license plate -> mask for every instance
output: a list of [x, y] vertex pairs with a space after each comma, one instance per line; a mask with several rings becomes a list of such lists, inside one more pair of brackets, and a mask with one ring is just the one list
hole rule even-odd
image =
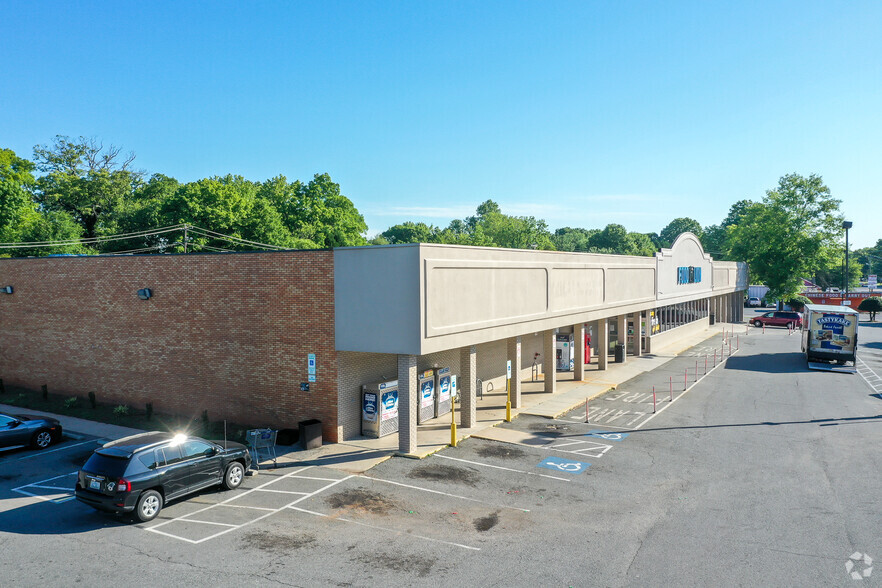
[[89, 484], [89, 488], [93, 490], [100, 490], [101, 486], [101, 485], [100, 481], [95, 479], [91, 479]]

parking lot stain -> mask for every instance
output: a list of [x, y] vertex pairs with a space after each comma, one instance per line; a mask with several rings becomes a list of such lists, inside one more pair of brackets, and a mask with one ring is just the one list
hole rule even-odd
[[358, 562], [365, 565], [365, 569], [369, 569], [378, 567], [382, 567], [395, 572], [400, 572], [409, 575], [415, 575], [419, 577], [428, 577], [437, 561], [437, 558], [433, 558], [417, 556], [404, 556], [397, 553], [395, 554], [386, 554], [364, 555], [358, 558]]
[[481, 457], [488, 458], [517, 459], [526, 456], [525, 452], [519, 448], [511, 445], [495, 444], [478, 448], [477, 452]]
[[17, 473], [15, 474], [0, 474], [0, 481], [9, 481], [14, 480], [20, 477], [22, 475]]
[[497, 525], [499, 521], [498, 515], [500, 511], [496, 511], [488, 516], [475, 519], [473, 522], [474, 528], [479, 532], [485, 532]]
[[564, 434], [565, 432], [570, 430], [569, 425], [555, 424], [548, 424], [536, 423], [529, 426], [529, 431], [538, 433], [542, 436], [547, 437], [558, 437]]
[[389, 511], [396, 508], [396, 504], [385, 496], [381, 494], [364, 489], [350, 489], [329, 496], [326, 499], [327, 504], [333, 508], [338, 509], [346, 509], [364, 511], [372, 514], [385, 515], [389, 514]]
[[307, 534], [299, 535], [281, 534], [263, 531], [249, 533], [242, 538], [242, 542], [246, 548], [251, 548], [263, 551], [276, 552], [294, 550], [312, 546], [316, 541], [314, 536]]
[[419, 466], [407, 474], [409, 478], [413, 478], [436, 481], [450, 481], [462, 483], [471, 486], [475, 486], [477, 482], [482, 478], [473, 470], [460, 467], [444, 465], [434, 465]]

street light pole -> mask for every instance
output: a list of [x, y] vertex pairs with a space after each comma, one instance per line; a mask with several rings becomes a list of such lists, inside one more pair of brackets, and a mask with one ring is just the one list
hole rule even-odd
[[842, 226], [845, 230], [846, 241], [845, 254], [845, 297], [847, 303], [848, 301], [849, 277], [849, 250], [848, 231], [854, 224], [850, 221], [843, 221]]

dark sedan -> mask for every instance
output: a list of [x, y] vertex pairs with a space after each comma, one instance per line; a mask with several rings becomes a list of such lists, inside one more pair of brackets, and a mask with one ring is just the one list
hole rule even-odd
[[53, 443], [59, 441], [62, 436], [62, 427], [57, 419], [32, 415], [13, 415], [0, 413], [0, 449], [9, 449], [17, 447], [24, 447], [29, 445], [37, 449], [44, 449]]

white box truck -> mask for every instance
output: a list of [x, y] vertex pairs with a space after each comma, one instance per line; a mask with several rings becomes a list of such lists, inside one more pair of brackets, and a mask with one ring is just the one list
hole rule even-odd
[[805, 305], [802, 327], [802, 350], [805, 355], [810, 369], [852, 373], [856, 372], [856, 357], [859, 317], [859, 312], [847, 306], [821, 305]]

